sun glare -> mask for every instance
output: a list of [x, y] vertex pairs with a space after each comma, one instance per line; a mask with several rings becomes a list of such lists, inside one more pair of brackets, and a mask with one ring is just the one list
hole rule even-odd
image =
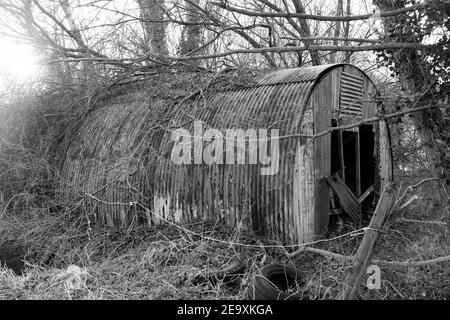
[[38, 71], [38, 61], [35, 53], [31, 47], [24, 45], [20, 45], [4, 39], [0, 39], [0, 74], [4, 74], [13, 78], [18, 81], [23, 81], [30, 80]]

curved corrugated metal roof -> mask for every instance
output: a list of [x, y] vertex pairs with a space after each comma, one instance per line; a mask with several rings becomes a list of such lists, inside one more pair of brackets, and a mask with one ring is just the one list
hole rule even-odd
[[325, 71], [329, 71], [334, 68], [345, 64], [328, 64], [317, 66], [296, 68], [286, 69], [274, 71], [267, 74], [258, 79], [257, 83], [261, 85], [286, 84], [291, 83], [313, 81], [317, 80]]
[[[166, 156], [172, 145], [171, 136], [174, 129], [181, 126], [193, 133], [192, 119], [202, 120], [205, 127], [221, 129], [226, 128], [280, 128], [280, 135], [298, 133], [303, 113], [315, 84], [324, 73], [341, 65], [337, 64], [274, 71], [261, 76], [254, 87], [212, 94], [195, 102], [191, 100], [180, 104], [166, 100], [156, 100], [151, 97], [129, 103], [108, 104], [93, 111], [70, 141], [63, 169], [64, 182], [92, 194], [110, 204], [102, 202], [93, 204], [98, 219], [110, 225], [126, 226], [140, 220], [155, 224], [162, 219], [187, 222], [200, 218], [204, 219], [221, 217], [226, 222], [236, 226], [240, 225], [272, 237], [282, 237], [282, 241], [296, 242], [291, 226], [294, 224], [292, 201], [293, 176], [296, 140], [286, 139], [280, 141], [280, 165], [279, 174], [271, 176], [259, 176], [260, 165], [201, 165], [183, 166], [175, 165]], [[131, 202], [139, 202], [142, 206], [123, 205]]]

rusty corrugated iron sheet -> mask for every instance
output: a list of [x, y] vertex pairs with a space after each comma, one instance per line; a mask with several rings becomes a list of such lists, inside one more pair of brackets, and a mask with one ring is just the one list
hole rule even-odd
[[329, 65], [316, 67], [275, 71], [260, 77], [256, 86], [239, 90], [211, 94], [198, 101], [189, 100], [180, 104], [171, 100], [157, 99], [150, 97], [130, 102], [110, 103], [93, 111], [80, 128], [70, 139], [70, 144], [63, 167], [62, 182], [64, 186], [92, 196], [90, 206], [97, 220], [108, 225], [125, 227], [142, 224], [158, 224], [164, 221], [188, 223], [200, 219], [218, 219], [241, 230], [252, 230], [262, 235], [278, 239], [286, 243], [298, 243], [299, 236], [294, 227], [296, 219], [292, 203], [295, 154], [298, 139], [284, 139], [280, 141], [280, 165], [278, 174], [270, 176], [259, 175], [260, 165], [176, 165], [168, 157], [173, 143], [171, 137], [173, 130], [181, 126], [193, 133], [192, 119], [202, 120], [205, 128], [244, 128], [280, 128], [280, 135], [299, 133], [304, 111], [313, 88], [323, 73], [340, 65]]
[[323, 72], [331, 70], [333, 68], [340, 66], [340, 64], [328, 64], [324, 65], [309, 67], [294, 68], [281, 70], [275, 72], [271, 72], [261, 77], [257, 82], [259, 85], [263, 85], [284, 84], [301, 82], [316, 81]]

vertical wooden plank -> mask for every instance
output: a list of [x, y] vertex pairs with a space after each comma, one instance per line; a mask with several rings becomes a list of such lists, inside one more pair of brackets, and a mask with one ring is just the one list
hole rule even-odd
[[[338, 133], [338, 141], [339, 147], [338, 145], [339, 151], [339, 162], [341, 170], [342, 176], [342, 178], [345, 182], [345, 165], [344, 158], [343, 143], [342, 130], [339, 130]], [[340, 125], [338, 122], [338, 126]]]
[[379, 123], [379, 169], [381, 182], [380, 185], [380, 190], [383, 190], [388, 183], [393, 181], [393, 174], [392, 153], [390, 141], [390, 137], [388, 125], [386, 120], [380, 120]]
[[360, 161], [361, 161], [360, 154], [360, 135], [359, 128], [357, 128], [357, 131], [355, 137], [356, 141], [355, 142], [355, 147], [356, 165], [356, 169], [355, 167], [356, 173], [356, 195], [358, 198], [361, 194], [361, 180]]
[[392, 183], [388, 183], [384, 189], [376, 208], [374, 214], [361, 242], [361, 243], [355, 256], [355, 263], [350, 270], [346, 277], [343, 295], [343, 299], [355, 299], [359, 289], [359, 285], [372, 257], [375, 245], [379, 238], [380, 232], [385, 220], [388, 218], [394, 206], [396, 193], [396, 186]]
[[[315, 212], [314, 221], [314, 234], [317, 235], [323, 234], [328, 224], [330, 208], [330, 196], [329, 185], [323, 179], [331, 175], [331, 134], [329, 133], [314, 140], [314, 149], [315, 175], [314, 182], [315, 186], [314, 193], [314, 208]], [[335, 90], [338, 86], [339, 78], [338, 73], [339, 69], [335, 69], [321, 79], [319, 83], [315, 86], [310, 102], [314, 108], [314, 133], [317, 134], [330, 128], [332, 121], [332, 115], [333, 109], [338, 108], [335, 104], [336, 100], [335, 96], [336, 94]]]
[[[315, 204], [315, 193], [314, 195], [315, 185], [314, 145], [310, 140], [308, 144], [306, 141], [298, 141], [296, 149], [295, 168], [293, 186], [293, 205], [294, 221], [296, 229], [296, 237], [299, 243], [312, 241], [314, 237]], [[313, 108], [311, 107], [305, 112], [302, 126], [302, 132], [308, 135], [313, 134]]]

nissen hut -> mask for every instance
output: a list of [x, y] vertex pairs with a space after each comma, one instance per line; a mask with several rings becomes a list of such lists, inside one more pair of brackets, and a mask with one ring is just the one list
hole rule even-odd
[[200, 92], [194, 100], [188, 97], [177, 99], [152, 94], [150, 88], [126, 95], [113, 97], [92, 110], [73, 134], [68, 138], [69, 144], [64, 156], [62, 183], [88, 196], [89, 208], [99, 223], [126, 228], [141, 225], [152, 225], [170, 222], [181, 224], [202, 220], [217, 221], [290, 244], [302, 243], [315, 239], [327, 230], [330, 214], [345, 214], [356, 223], [361, 222], [361, 207], [392, 178], [389, 132], [385, 121], [372, 121], [381, 114], [376, 87], [366, 74], [356, 67], [348, 64], [335, 64], [311, 67], [280, 70], [256, 76], [251, 85], [238, 88]]

